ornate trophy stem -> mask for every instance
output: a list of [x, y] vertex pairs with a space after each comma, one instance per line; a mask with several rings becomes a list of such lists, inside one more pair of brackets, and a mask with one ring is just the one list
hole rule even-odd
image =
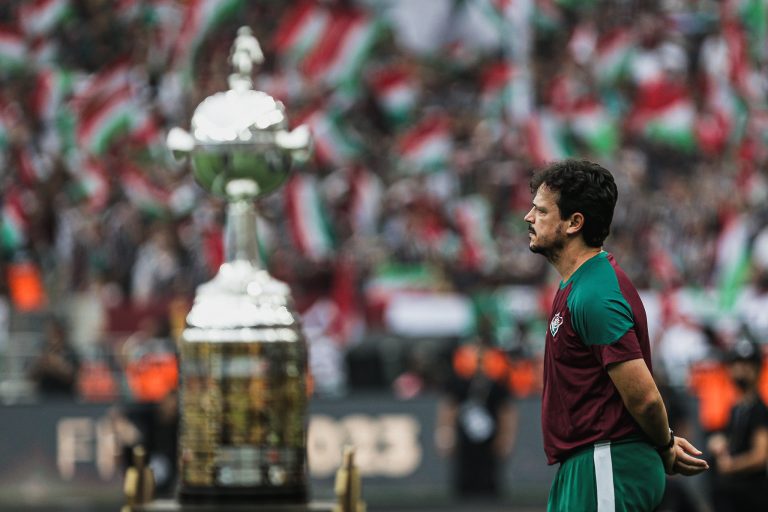
[[[233, 199], [228, 203], [225, 239], [225, 258], [227, 262], [242, 261], [248, 261], [253, 267], [262, 268], [261, 259], [259, 255], [256, 235], [257, 227], [255, 206], [251, 195], [232, 195]], [[228, 190], [232, 189], [234, 184], [240, 184], [236, 181], [229, 183]], [[246, 181], [244, 186], [251, 184], [255, 186], [254, 182]]]

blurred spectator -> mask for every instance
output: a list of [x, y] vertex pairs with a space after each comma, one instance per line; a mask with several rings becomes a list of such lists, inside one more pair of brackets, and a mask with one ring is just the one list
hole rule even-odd
[[135, 446], [141, 446], [145, 449], [149, 466], [152, 470], [155, 481], [156, 498], [168, 498], [174, 495], [177, 473], [177, 458], [179, 420], [178, 413], [178, 395], [176, 391], [171, 391], [156, 402], [133, 404], [123, 408], [115, 408], [110, 411], [110, 417], [124, 464], [129, 465], [132, 459], [131, 454]]
[[60, 319], [51, 318], [46, 322], [40, 355], [33, 361], [28, 374], [37, 387], [37, 391], [45, 398], [67, 398], [71, 399], [75, 398], [77, 371], [78, 373], [79, 360], [76, 352], [69, 342], [65, 325]]
[[453, 355], [454, 369], [438, 406], [435, 441], [439, 454], [452, 457], [453, 489], [462, 498], [477, 498], [498, 496], [499, 490], [499, 476], [503, 463], [513, 450], [517, 431], [517, 411], [511, 400], [506, 380], [508, 367], [505, 354], [489, 345], [491, 334], [486, 327], [471, 344], [460, 346]]
[[768, 495], [765, 491], [768, 480], [768, 409], [760, 396], [757, 386], [763, 362], [763, 356], [761, 347], [743, 337], [737, 341], [729, 355], [728, 367], [731, 379], [741, 394], [738, 401], [731, 411], [729, 422], [724, 432], [713, 435], [709, 440], [708, 447], [714, 459], [714, 485], [712, 489], [714, 505], [717, 512], [731, 512], [768, 509]]
[[170, 328], [167, 317], [157, 318], [148, 316], [143, 318], [139, 329], [125, 340], [120, 350], [120, 357], [131, 395], [138, 402], [159, 401], [169, 393], [175, 390], [178, 384], [178, 364], [175, 344], [170, 338]]

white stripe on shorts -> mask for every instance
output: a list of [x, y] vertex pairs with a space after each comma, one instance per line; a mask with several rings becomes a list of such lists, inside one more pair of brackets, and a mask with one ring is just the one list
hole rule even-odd
[[597, 443], [594, 446], [594, 460], [597, 496], [597, 512], [615, 512], [615, 505], [614, 490], [610, 441]]

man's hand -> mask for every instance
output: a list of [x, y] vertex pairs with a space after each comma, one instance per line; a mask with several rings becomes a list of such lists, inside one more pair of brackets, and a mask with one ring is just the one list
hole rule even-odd
[[662, 459], [664, 463], [665, 471], [668, 475], [679, 474], [689, 476], [696, 475], [710, 468], [705, 460], [698, 458], [702, 453], [684, 438], [675, 436], [673, 447], [661, 453]]

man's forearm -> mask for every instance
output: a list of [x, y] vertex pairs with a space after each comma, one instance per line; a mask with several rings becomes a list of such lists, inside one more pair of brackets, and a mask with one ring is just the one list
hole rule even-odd
[[635, 359], [613, 365], [608, 368], [608, 373], [620, 395], [626, 408], [655, 446], [662, 446], [667, 444], [670, 440], [668, 419], [665, 406], [651, 374], [643, 359]]
[[651, 400], [639, 401], [632, 403], [625, 403], [628, 410], [646, 435], [647, 435], [654, 446], [664, 446], [670, 441], [670, 430], [666, 410], [663, 401], [659, 395]]

